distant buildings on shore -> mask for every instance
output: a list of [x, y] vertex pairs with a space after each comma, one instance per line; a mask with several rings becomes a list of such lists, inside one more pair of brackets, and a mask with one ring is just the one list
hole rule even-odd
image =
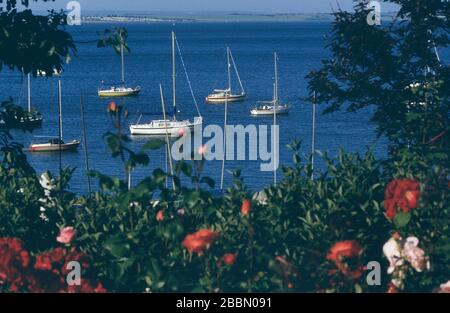
[[[82, 16], [82, 22], [87, 23], [157, 23], [204, 22], [300, 22], [329, 21], [333, 21], [333, 15], [330, 13], [290, 13], [268, 14], [235, 13], [209, 14], [205, 13], [180, 15], [175, 14], [171, 15], [165, 14], [138, 14], [129, 13], [125, 14], [114, 14], [102, 15], [90, 14]], [[396, 13], [386, 13], [382, 16], [388, 20], [393, 17]]]
[[125, 22], [130, 23], [147, 23], [170, 22], [259, 22], [257, 21], [266, 22], [274, 21], [279, 22], [285, 21], [287, 22], [306, 21], [328, 21], [332, 20], [332, 15], [327, 13], [307, 14], [256, 14], [234, 13], [228, 14], [206, 15], [168, 16], [144, 15], [101, 15], [92, 15], [82, 16], [82, 22], [89, 23], [121, 23]]

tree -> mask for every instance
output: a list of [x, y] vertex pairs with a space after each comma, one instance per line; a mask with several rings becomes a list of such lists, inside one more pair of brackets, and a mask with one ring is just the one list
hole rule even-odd
[[[41, 71], [45, 72], [47, 76], [52, 76], [55, 70], [61, 72], [65, 64], [69, 63], [71, 59], [77, 52], [75, 43], [70, 33], [66, 31], [67, 21], [67, 14], [63, 11], [49, 11], [47, 15], [34, 15], [29, 8], [29, 0], [22, 0], [21, 3], [26, 9], [22, 11], [17, 10], [17, 0], [0, 0], [0, 71], [5, 67], [26, 74], [30, 73], [35, 76]], [[116, 51], [120, 51], [121, 44], [128, 51], [126, 41], [128, 34], [125, 28], [116, 28], [112, 31], [107, 29], [99, 35], [99, 39], [89, 43], [97, 43], [98, 47], [112, 46]], [[0, 113], [0, 121], [29, 119], [30, 115], [21, 108], [14, 104], [12, 99], [2, 102]], [[2, 141], [6, 142], [9, 137], [6, 133], [8, 129], [2, 128], [0, 134]], [[34, 127], [30, 127], [25, 123], [19, 123], [20, 128], [31, 132]], [[48, 0], [40, 0], [46, 2]]]
[[[59, 12], [51, 11], [45, 16], [34, 15], [31, 10], [27, 9], [19, 12], [16, 7], [16, 1], [6, 0], [7, 9], [0, 13], [0, 71], [5, 65], [11, 69], [33, 74], [37, 75], [38, 70], [45, 71], [48, 75], [52, 75], [54, 69], [61, 71], [64, 64], [69, 62], [72, 55], [76, 53], [76, 48], [72, 37], [65, 29], [67, 22], [67, 16], [63, 11]], [[28, 1], [22, 1], [22, 5], [28, 6]]]
[[442, 162], [448, 166], [448, 154], [450, 148], [450, 68], [439, 57], [438, 51], [450, 44], [450, 5], [449, 1], [433, 0], [386, 0], [382, 2], [398, 4], [400, 8], [392, 22], [376, 26], [368, 25], [367, 18], [370, 11], [365, 2], [360, 0], [355, 4], [354, 12], [338, 11], [333, 14], [335, 18], [327, 47], [332, 53], [332, 57], [322, 61], [322, 67], [309, 73], [307, 77], [310, 91], [316, 91], [318, 102], [328, 105], [324, 113], [334, 112], [343, 108], [351, 112], [371, 106], [376, 107], [371, 120], [377, 124], [378, 135], [385, 135], [390, 141], [391, 157], [404, 148], [424, 155], [435, 154], [434, 162]]

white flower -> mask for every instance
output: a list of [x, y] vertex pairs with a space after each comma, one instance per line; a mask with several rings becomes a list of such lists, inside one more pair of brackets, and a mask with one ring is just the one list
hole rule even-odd
[[392, 238], [391, 238], [384, 244], [383, 248], [383, 252], [389, 261], [390, 264], [388, 270], [388, 274], [392, 274], [394, 271], [396, 267], [403, 265], [403, 261], [401, 257], [401, 248], [399, 244], [396, 239]]
[[408, 248], [417, 247], [419, 243], [419, 239], [418, 238], [414, 236], [409, 236], [405, 241], [404, 245], [404, 249]]
[[39, 217], [40, 219], [46, 222], [49, 222], [49, 218], [43, 213], [41, 213]]
[[55, 188], [54, 183], [54, 181], [50, 178], [48, 173], [46, 172], [47, 173], [43, 173], [40, 178], [40, 183], [43, 189], [45, 189], [45, 194], [47, 197], [50, 196], [50, 191]]

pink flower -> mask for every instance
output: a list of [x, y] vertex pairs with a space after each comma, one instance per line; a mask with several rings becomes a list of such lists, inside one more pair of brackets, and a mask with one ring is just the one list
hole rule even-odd
[[182, 128], [180, 128], [178, 132], [179, 137], [183, 137], [184, 136], [186, 131], [184, 127]]
[[414, 237], [408, 237], [404, 245], [403, 254], [408, 261], [411, 265], [417, 272], [421, 272], [424, 270], [429, 268], [429, 263], [428, 259], [425, 254], [424, 250], [418, 247], [419, 242], [418, 238]]
[[199, 155], [203, 155], [207, 153], [207, 146], [205, 145], [203, 145], [199, 147], [197, 151]]
[[160, 222], [164, 220], [164, 212], [161, 210], [157, 212], [156, 216], [156, 220]]
[[61, 230], [59, 236], [55, 239], [59, 242], [65, 244], [69, 244], [73, 240], [76, 235], [76, 230], [72, 227], [66, 227]]

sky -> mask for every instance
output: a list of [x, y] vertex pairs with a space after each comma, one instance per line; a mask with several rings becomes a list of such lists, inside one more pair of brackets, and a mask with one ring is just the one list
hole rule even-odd
[[[353, 0], [77, 0], [81, 5], [81, 9], [85, 11], [100, 11], [109, 12], [113, 11], [132, 12], [155, 12], [159, 11], [172, 12], [253, 12], [276, 13], [322, 13], [331, 12], [332, 7], [336, 9], [339, 5], [343, 9], [351, 9], [353, 5]], [[42, 10], [47, 10], [51, 8], [61, 9], [65, 7], [69, 0], [56, 0], [52, 3], [38, 2], [31, 5], [31, 9]], [[385, 11], [393, 7], [383, 4]]]

